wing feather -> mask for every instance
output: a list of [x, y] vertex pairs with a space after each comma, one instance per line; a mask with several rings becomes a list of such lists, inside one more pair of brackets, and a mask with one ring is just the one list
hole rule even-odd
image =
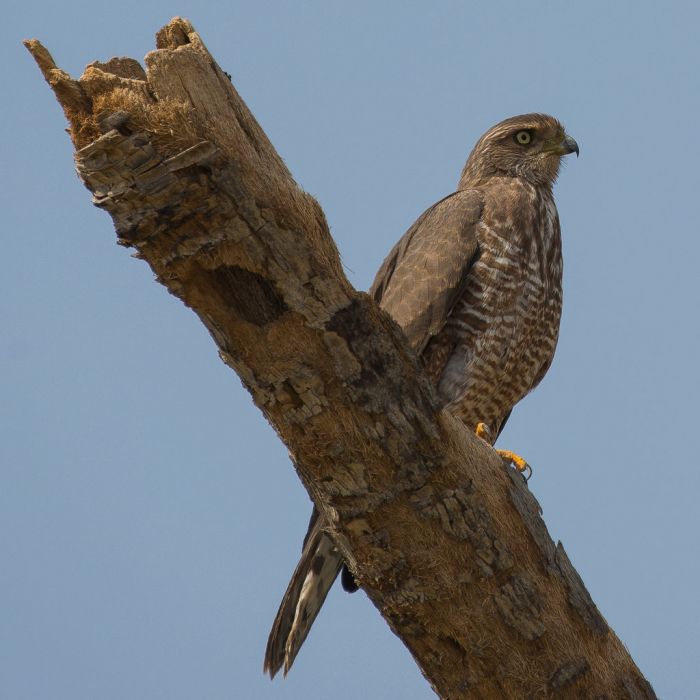
[[399, 323], [414, 349], [419, 353], [423, 351], [430, 339], [440, 331], [464, 288], [470, 268], [478, 255], [476, 227], [481, 218], [484, 203], [481, 194], [475, 190], [462, 190], [445, 197], [424, 212], [392, 249], [379, 270], [370, 291], [375, 300]]

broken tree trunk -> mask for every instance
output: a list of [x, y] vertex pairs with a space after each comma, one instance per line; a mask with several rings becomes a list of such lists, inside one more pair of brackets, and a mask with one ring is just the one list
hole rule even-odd
[[256, 403], [288, 447], [299, 476], [329, 524], [329, 530], [366, 593], [409, 650], [440, 698], [654, 698], [654, 692], [595, 606], [562, 547], [553, 543], [539, 514], [539, 506], [519, 476], [450, 414], [438, 410], [434, 391], [396, 324], [365, 295], [354, 290], [344, 275], [321, 208], [312, 197], [302, 192], [252, 115], [187, 20], [176, 18], [157, 34], [157, 49], [145, 57], [146, 71], [132, 58], [91, 63], [78, 81], [59, 69], [38, 41], [25, 42], [61, 104], [70, 124], [78, 172], [98, 205], [112, 216], [120, 244], [135, 248], [166, 288], [196, 312], [218, 345], [222, 359], [238, 373]]

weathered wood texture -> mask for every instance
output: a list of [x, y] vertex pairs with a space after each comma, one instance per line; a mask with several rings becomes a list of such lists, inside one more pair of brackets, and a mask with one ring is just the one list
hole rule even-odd
[[449, 414], [437, 412], [433, 390], [395, 323], [364, 294], [356, 292], [345, 278], [321, 208], [311, 196], [301, 191], [250, 112], [186, 20], [174, 19], [157, 34], [157, 49], [145, 57], [146, 71], [132, 58], [92, 63], [78, 81], [57, 69], [49, 53], [36, 41], [26, 42], [69, 119], [78, 173], [93, 194], [93, 202], [113, 216], [119, 243], [135, 248], [165, 286], [197, 313], [217, 343], [222, 359], [238, 373], [255, 401], [289, 449], [300, 478], [330, 524], [330, 530], [368, 596], [408, 648], [438, 695], [444, 698], [654, 698], [653, 691], [595, 606], [561, 546], [550, 540], [536, 501], [519, 476]]

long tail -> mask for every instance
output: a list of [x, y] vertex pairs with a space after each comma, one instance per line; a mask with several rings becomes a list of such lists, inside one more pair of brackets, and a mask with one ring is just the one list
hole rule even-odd
[[314, 508], [305, 540], [301, 557], [282, 600], [270, 633], [265, 654], [264, 670], [272, 679], [283, 666], [285, 677], [291, 667], [323, 603], [343, 564], [343, 559], [330, 537], [323, 532], [323, 520]]

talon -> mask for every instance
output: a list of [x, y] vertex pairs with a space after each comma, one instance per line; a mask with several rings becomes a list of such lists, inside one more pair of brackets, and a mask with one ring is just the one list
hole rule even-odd
[[520, 456], [512, 451], [499, 449], [497, 451], [501, 457], [512, 463], [518, 471], [522, 474], [524, 479], [528, 481], [532, 475], [532, 470], [529, 464]]

